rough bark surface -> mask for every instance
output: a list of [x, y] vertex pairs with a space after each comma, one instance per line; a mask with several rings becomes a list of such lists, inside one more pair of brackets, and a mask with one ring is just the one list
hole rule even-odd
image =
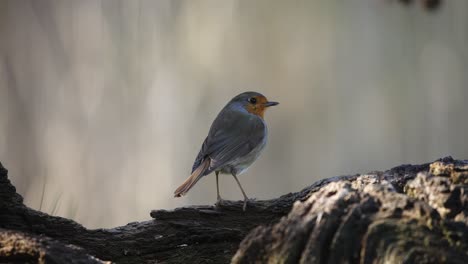
[[468, 230], [467, 226], [468, 198], [468, 161], [455, 161], [449, 157], [433, 163], [419, 166], [405, 165], [383, 172], [375, 172], [364, 175], [344, 177], [326, 185], [311, 194], [306, 201], [296, 203], [290, 213], [275, 225], [258, 227], [245, 238], [233, 259], [232, 263], [460, 263], [468, 263]]
[[468, 263], [468, 162], [455, 160], [449, 157], [430, 164], [418, 165], [403, 165], [384, 172], [374, 172], [362, 175], [342, 176], [321, 180], [299, 192], [287, 194], [276, 199], [264, 201], [250, 201], [247, 212], [242, 212], [242, 202], [227, 202], [220, 206], [199, 206], [180, 208], [171, 211], [159, 210], [150, 212], [154, 220], [132, 223], [118, 228], [89, 230], [71, 220], [52, 216], [27, 208], [7, 178], [7, 171], [0, 165], [0, 262], [17, 263], [31, 262], [54, 263], [99, 263], [103, 260], [121, 263], [233, 263], [401, 263]]
[[[221, 206], [196, 206], [176, 209], [171, 211], [161, 210], [152, 211], [151, 215], [155, 220], [130, 223], [124, 226], [110, 229], [102, 229], [90, 230], [71, 220], [52, 216], [29, 208], [24, 205], [22, 198], [11, 184], [7, 177], [7, 171], [0, 165], [0, 234], [4, 239], [0, 239], [0, 261], [20, 259], [42, 259], [36, 252], [43, 251], [48, 247], [43, 247], [41, 243], [29, 243], [30, 250], [26, 252], [18, 239], [23, 236], [38, 242], [45, 236], [64, 245], [73, 245], [84, 250], [74, 253], [85, 252], [99, 259], [121, 263], [228, 263], [236, 251], [240, 242], [250, 230], [261, 224], [274, 223], [288, 213], [294, 201], [304, 199], [311, 190], [307, 189], [300, 192], [288, 194], [276, 199], [265, 201], [253, 201], [249, 204], [247, 212], [242, 212], [242, 201], [233, 202], [227, 201]], [[12, 234], [12, 230], [18, 238], [11, 241], [6, 238]], [[63, 263], [82, 263], [80, 260]]]

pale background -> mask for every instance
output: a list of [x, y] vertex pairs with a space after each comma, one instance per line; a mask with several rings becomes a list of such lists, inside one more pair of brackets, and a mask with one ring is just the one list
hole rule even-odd
[[[390, 0], [254, 1], [120, 1], [108, 0], [70, 1], [0, 0], [0, 161], [10, 170], [10, 177], [28, 206], [53, 214], [72, 218], [88, 227], [108, 227], [149, 218], [150, 209], [171, 208], [193, 204], [213, 204], [216, 198], [215, 175], [203, 178], [185, 198], [173, 199], [173, 191], [188, 176], [194, 159], [214, 117], [230, 98], [243, 91], [254, 90], [282, 103], [266, 113], [270, 134], [269, 144], [261, 157], [240, 180], [249, 196], [266, 199], [299, 190], [321, 178], [390, 168], [401, 163], [423, 163], [448, 155], [468, 159], [467, 122], [468, 102], [468, 0], [447, 0], [439, 10], [430, 13], [418, 4], [407, 6]], [[221, 177], [221, 190], [224, 198], [241, 200], [242, 196], [232, 177]]]

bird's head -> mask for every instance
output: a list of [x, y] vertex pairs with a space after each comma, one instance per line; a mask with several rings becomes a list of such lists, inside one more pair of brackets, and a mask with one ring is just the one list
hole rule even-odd
[[278, 102], [269, 101], [265, 96], [259, 93], [255, 92], [245, 92], [238, 95], [231, 100], [230, 104], [239, 105], [248, 112], [255, 115], [259, 116], [263, 119], [265, 111], [268, 107], [278, 105]]

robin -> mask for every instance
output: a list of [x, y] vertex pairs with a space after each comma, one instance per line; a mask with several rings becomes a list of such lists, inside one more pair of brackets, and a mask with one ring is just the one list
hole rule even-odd
[[200, 151], [196, 158], [192, 168], [192, 173], [174, 192], [174, 197], [180, 197], [186, 194], [202, 177], [211, 173], [214, 171], [216, 175], [217, 197], [217, 203], [223, 202], [219, 194], [218, 177], [219, 173], [231, 174], [236, 181], [244, 197], [243, 211], [247, 210], [246, 209], [248, 198], [243, 189], [237, 177], [239, 175], [246, 171], [259, 156], [266, 144], [268, 132], [264, 117], [265, 110], [269, 107], [277, 105], [280, 103], [268, 101], [266, 97], [259, 93], [255, 92], [245, 92], [234, 97], [220, 112], [212, 124], [207, 137], [204, 141]]

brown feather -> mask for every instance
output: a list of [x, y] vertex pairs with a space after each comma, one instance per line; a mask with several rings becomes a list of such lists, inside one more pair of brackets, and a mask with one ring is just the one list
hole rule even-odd
[[177, 188], [174, 193], [174, 197], [180, 197], [186, 194], [198, 181], [203, 176], [205, 171], [209, 168], [210, 163], [210, 159], [206, 158], [193, 172], [184, 182], [184, 183]]

